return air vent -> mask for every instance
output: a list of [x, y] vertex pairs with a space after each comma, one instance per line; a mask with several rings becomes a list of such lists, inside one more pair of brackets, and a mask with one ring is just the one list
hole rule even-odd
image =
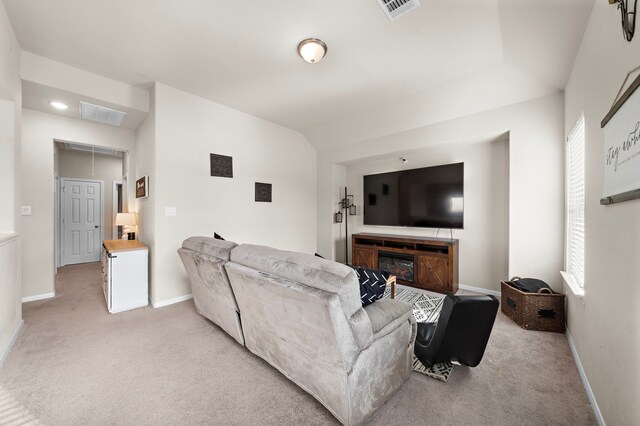
[[81, 118], [100, 123], [114, 126], [121, 127], [127, 114], [128, 113], [100, 106], [81, 101], [80, 102], [80, 108]]
[[377, 1], [390, 21], [393, 21], [404, 14], [420, 6], [419, 0], [377, 0]]

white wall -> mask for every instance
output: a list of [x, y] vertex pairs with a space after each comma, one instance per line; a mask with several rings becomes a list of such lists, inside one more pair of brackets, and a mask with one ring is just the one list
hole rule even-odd
[[[23, 298], [54, 293], [54, 140], [88, 144], [98, 146], [111, 147], [119, 150], [133, 152], [135, 136], [134, 132], [119, 128], [27, 109], [22, 109], [22, 116], [22, 204], [32, 206], [32, 216], [22, 216], [23, 258], [22, 266], [23, 278]], [[130, 179], [127, 183], [129, 197], [133, 192], [133, 183]]]
[[59, 62], [25, 51], [23, 51], [21, 57], [21, 76], [23, 80], [81, 95], [83, 97], [96, 99], [111, 106], [118, 106], [143, 112], [148, 112], [149, 104], [149, 93], [144, 89], [136, 87]]
[[19, 157], [20, 142], [21, 92], [20, 69], [20, 48], [6, 13], [4, 6], [0, 4], [0, 100], [4, 101], [1, 106], [0, 123], [3, 127], [0, 131], [0, 189], [4, 200], [0, 205], [0, 232], [13, 232], [19, 227], [17, 223], [17, 211], [19, 201], [17, 171], [14, 159]]
[[[118, 182], [123, 183], [123, 158], [96, 154], [92, 160], [92, 154], [86, 152], [66, 150], [59, 150], [58, 158], [59, 162], [59, 176], [62, 178], [73, 178], [95, 180], [100, 180], [104, 182], [103, 193], [103, 239], [112, 239], [115, 216], [113, 213], [113, 183]], [[122, 203], [127, 203], [124, 199]]]
[[0, 2], [0, 194], [2, 198], [0, 205], [0, 368], [22, 323], [21, 299], [21, 275], [20, 266], [21, 258], [20, 239], [15, 235], [21, 230], [18, 218], [18, 206], [20, 202], [20, 179], [16, 159], [20, 158], [21, 90], [20, 71], [20, 48], [6, 13], [4, 5]]
[[16, 227], [16, 184], [15, 175], [17, 170], [15, 164], [16, 151], [19, 146], [16, 139], [16, 122], [17, 118], [16, 113], [16, 104], [12, 97], [8, 96], [11, 99], [0, 98], [0, 167], [2, 179], [0, 179], [0, 190], [4, 198], [2, 203], [0, 203], [0, 232], [14, 231]]
[[581, 113], [585, 113], [586, 131], [586, 200], [585, 223], [586, 228], [585, 291], [584, 302], [574, 296], [568, 286], [568, 327], [599, 408], [606, 423], [613, 425], [640, 424], [640, 261], [640, 199], [602, 207], [598, 201], [603, 195], [603, 131], [599, 124], [607, 113], [627, 73], [640, 64], [640, 34], [636, 34], [631, 43], [625, 41], [622, 36], [619, 11], [608, 3], [598, 1], [595, 5], [565, 93], [565, 134], [569, 133]]
[[563, 94], [557, 94], [507, 106], [350, 145], [341, 148], [318, 152], [318, 251], [335, 257], [334, 245], [335, 237], [331, 210], [335, 208], [333, 165], [356, 161], [361, 159], [423, 148], [428, 146], [479, 137], [509, 133], [509, 233], [508, 275], [537, 277], [546, 281], [555, 289], [561, 289], [560, 272], [563, 263], [564, 145]]
[[372, 105], [369, 109], [346, 115], [340, 119], [309, 128], [304, 130], [304, 134], [318, 150], [335, 149], [345, 145], [354, 144], [384, 136], [396, 134], [411, 129], [415, 129], [440, 123], [529, 100], [557, 93], [558, 89], [549, 84], [535, 78], [529, 73], [506, 63], [500, 63], [431, 87], [382, 105]]
[[[332, 197], [332, 208], [323, 212], [323, 214], [332, 215], [340, 210], [339, 203], [344, 197], [344, 189], [347, 185], [347, 166], [339, 164], [333, 164], [332, 170], [333, 174], [333, 179], [331, 191]], [[333, 253], [333, 258], [337, 261], [343, 261], [347, 256], [345, 245], [345, 226], [340, 223], [335, 223], [335, 219], [330, 233], [334, 236]], [[331, 251], [319, 250], [320, 254], [327, 258], [332, 258]], [[343, 215], [346, 213], [342, 211]], [[343, 217], [343, 221], [346, 219]]]
[[[473, 143], [450, 143], [402, 153], [408, 160], [407, 166], [403, 166], [399, 159], [400, 155], [390, 155], [383, 159], [352, 164], [347, 167], [347, 179], [348, 187], [358, 208], [358, 214], [348, 218], [350, 233], [366, 232], [411, 235], [436, 237], [436, 229], [382, 226], [367, 226], [363, 224], [362, 208], [364, 204], [363, 185], [363, 176], [371, 174], [464, 162], [464, 230], [453, 230], [453, 237], [460, 240], [459, 265], [459, 284], [500, 291], [499, 281], [508, 278], [508, 142], [506, 136], [495, 140]], [[441, 238], [450, 238], [450, 231], [443, 228], [437, 235]]]
[[149, 264], [149, 295], [152, 300], [156, 300], [154, 283], [155, 249], [155, 203], [157, 199], [156, 195], [155, 148], [155, 86], [150, 89], [150, 98], [149, 113], [146, 119], [136, 131], [135, 152], [135, 162], [131, 163], [134, 167], [134, 174], [128, 178], [132, 183], [144, 176], [149, 176], [149, 197], [136, 199], [134, 209], [137, 213], [138, 225], [138, 239], [146, 244], [149, 248], [148, 260]]
[[[284, 249], [313, 253], [316, 248], [316, 153], [300, 133], [161, 84], [155, 84], [155, 166], [146, 164], [150, 174], [155, 170], [155, 175], [150, 181], [150, 198], [143, 202], [154, 209], [154, 253], [152, 279], [153, 302], [158, 303], [191, 294], [187, 276], [176, 252], [185, 238], [195, 235], [212, 235], [217, 232], [227, 239], [240, 243], [262, 244]], [[209, 153], [233, 156], [233, 178], [210, 177]], [[254, 202], [254, 182], [272, 183], [273, 187], [273, 203]], [[165, 216], [165, 207], [176, 207], [177, 216]], [[146, 135], [139, 135], [139, 140], [150, 138], [148, 130]], [[153, 156], [153, 148], [144, 151]]]

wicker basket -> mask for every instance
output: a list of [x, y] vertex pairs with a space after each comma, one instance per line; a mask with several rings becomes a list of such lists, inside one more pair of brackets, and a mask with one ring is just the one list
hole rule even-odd
[[519, 290], [502, 281], [501, 286], [502, 312], [521, 327], [528, 330], [547, 331], [565, 333], [565, 295], [550, 291], [543, 293], [526, 293]]

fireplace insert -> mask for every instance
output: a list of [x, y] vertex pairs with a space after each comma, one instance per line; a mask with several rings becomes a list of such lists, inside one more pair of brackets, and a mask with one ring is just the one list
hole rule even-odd
[[385, 252], [380, 251], [378, 259], [378, 268], [396, 276], [400, 280], [410, 282], [414, 282], [414, 257], [413, 255]]

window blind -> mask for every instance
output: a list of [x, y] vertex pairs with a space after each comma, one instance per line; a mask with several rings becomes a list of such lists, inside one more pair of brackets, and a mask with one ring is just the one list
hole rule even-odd
[[572, 130], [567, 140], [566, 153], [566, 177], [567, 193], [566, 205], [567, 223], [566, 271], [572, 276], [580, 287], [584, 288], [584, 281], [585, 213], [585, 124], [584, 115], [582, 115]]

